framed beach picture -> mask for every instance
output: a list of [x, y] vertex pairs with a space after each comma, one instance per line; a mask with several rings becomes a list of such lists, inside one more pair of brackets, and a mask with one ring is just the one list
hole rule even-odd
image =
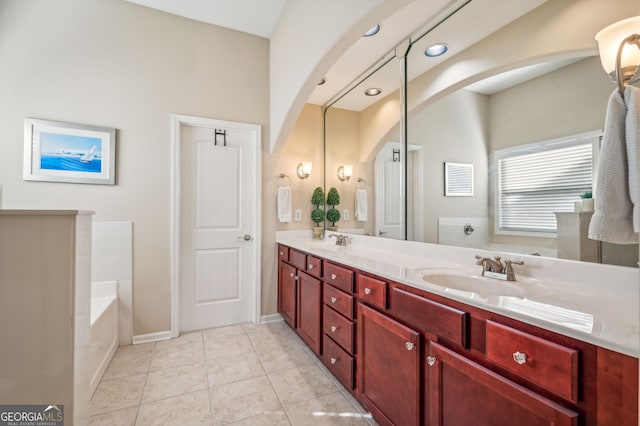
[[115, 128], [111, 128], [27, 118], [24, 129], [25, 134], [23, 179], [33, 181], [60, 182], [115, 185], [115, 156], [116, 134]]

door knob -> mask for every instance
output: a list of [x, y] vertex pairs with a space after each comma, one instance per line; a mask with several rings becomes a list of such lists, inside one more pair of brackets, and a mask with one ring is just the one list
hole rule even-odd
[[239, 236], [238, 239], [241, 239], [245, 241], [249, 241], [253, 239], [252, 238], [250, 234], [244, 234], [243, 236]]

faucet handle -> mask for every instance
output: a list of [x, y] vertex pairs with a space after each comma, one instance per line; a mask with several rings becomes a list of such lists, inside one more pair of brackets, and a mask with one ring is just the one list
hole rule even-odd
[[505, 268], [504, 268], [507, 281], [516, 281], [516, 279], [514, 271], [512, 266], [513, 264], [518, 265], [524, 265], [524, 261], [516, 261], [506, 260], [505, 263]]

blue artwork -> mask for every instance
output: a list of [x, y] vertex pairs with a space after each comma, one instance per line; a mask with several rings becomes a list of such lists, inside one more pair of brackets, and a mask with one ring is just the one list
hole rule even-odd
[[43, 132], [40, 133], [41, 143], [41, 151], [40, 168], [43, 169], [67, 171], [79, 172], [100, 173], [102, 170], [102, 138], [87, 137]]

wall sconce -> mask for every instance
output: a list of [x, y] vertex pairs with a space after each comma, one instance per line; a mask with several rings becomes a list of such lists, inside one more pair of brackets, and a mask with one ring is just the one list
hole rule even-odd
[[342, 165], [338, 167], [337, 173], [338, 179], [341, 181], [349, 181], [352, 175], [353, 170], [353, 166], [351, 165]]
[[[640, 75], [633, 76], [640, 68], [640, 15], [620, 21], [609, 26], [600, 31], [595, 37], [598, 43], [600, 56], [602, 65], [605, 70], [613, 79], [617, 81], [620, 92], [623, 93], [625, 84], [632, 84], [640, 79]], [[625, 49], [626, 44], [635, 45], [638, 49]]]
[[297, 176], [301, 179], [307, 179], [310, 175], [312, 168], [312, 163], [310, 162], [303, 162], [299, 164], [298, 165], [296, 169]]

